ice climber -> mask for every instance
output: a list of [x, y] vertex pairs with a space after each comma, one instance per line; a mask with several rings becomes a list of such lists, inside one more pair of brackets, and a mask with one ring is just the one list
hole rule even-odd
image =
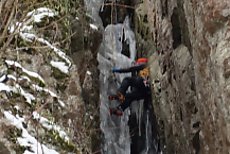
[[[144, 99], [144, 106], [146, 107], [151, 98], [151, 93], [149, 79], [149, 69], [147, 66], [148, 59], [146, 58], [138, 58], [134, 65], [128, 68], [124, 68], [118, 69], [116, 68], [112, 69], [113, 74], [114, 73], [125, 73], [132, 72], [134, 75], [130, 77], [125, 77], [117, 91], [117, 95], [111, 95], [109, 96], [109, 100], [117, 99], [121, 103], [115, 108], [110, 108], [110, 114], [113, 114], [118, 116], [122, 116], [125, 109], [130, 106], [131, 103], [135, 100], [139, 100]], [[128, 91], [128, 89], [130, 86], [132, 90]]]

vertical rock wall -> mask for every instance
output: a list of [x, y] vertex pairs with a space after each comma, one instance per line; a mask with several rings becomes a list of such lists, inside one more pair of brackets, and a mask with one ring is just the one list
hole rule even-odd
[[148, 36], [148, 42], [151, 38], [152, 45], [156, 47], [156, 52], [150, 56], [154, 98], [154, 108], [157, 115], [161, 132], [162, 142], [165, 146], [164, 152], [169, 153], [200, 153], [205, 154], [230, 153], [230, 114], [229, 95], [230, 49], [229, 39], [230, 35], [229, 29], [230, 23], [230, 1], [226, 0], [210, 0], [206, 1], [186, 0], [145, 0], [138, 5], [136, 10], [138, 19], [145, 19], [147, 23]]
[[100, 114], [99, 107], [99, 74], [97, 66], [98, 66], [97, 58], [97, 54], [102, 38], [102, 33], [96, 28], [92, 28], [89, 23], [90, 23], [89, 19], [85, 15], [84, 10], [79, 10], [78, 19], [73, 19], [71, 27], [74, 35], [71, 40], [71, 51], [70, 55], [74, 63], [78, 69], [79, 78], [80, 86], [82, 90], [81, 96], [82, 96], [84, 103], [85, 114], [86, 120], [86, 124], [88, 128], [87, 133], [90, 139], [89, 147], [93, 153], [99, 153], [101, 149], [100, 150], [101, 138], [100, 126], [99, 112]]

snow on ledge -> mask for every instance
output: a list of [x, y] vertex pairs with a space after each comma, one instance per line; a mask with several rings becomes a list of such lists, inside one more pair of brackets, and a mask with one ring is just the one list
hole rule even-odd
[[98, 30], [98, 27], [96, 25], [92, 24], [90, 24], [90, 27], [95, 30]]
[[7, 77], [8, 76], [4, 75], [0, 77], [0, 82], [3, 82]]
[[32, 94], [26, 92], [17, 84], [16, 83], [16, 88], [17, 88], [19, 93], [26, 99], [26, 103], [27, 101], [30, 105], [32, 102], [33, 100], [34, 102], [35, 98]]
[[[1, 80], [0, 83], [0, 92], [3, 91], [17, 93], [23, 96], [30, 105], [34, 99], [35, 101], [35, 97], [32, 94], [28, 93], [22, 89], [22, 87], [18, 84], [17, 84], [13, 87], [9, 86], [4, 83], [1, 83]], [[35, 91], [43, 91], [58, 99], [58, 102], [61, 107], [65, 107], [65, 103], [63, 101], [59, 100], [59, 97], [53, 92], [48, 89], [44, 88], [34, 84], [32, 84], [32, 88], [33, 87]], [[3, 75], [0, 79], [10, 78], [11, 79], [15, 81], [17, 80], [13, 75]], [[28, 81], [29, 82], [31, 82], [29, 78], [26, 76], [22, 76], [20, 79], [19, 77], [18, 80], [23, 80], [24, 79]]]
[[27, 103], [31, 104], [33, 100], [34, 102], [35, 98], [32, 94], [26, 92], [22, 89], [20, 85], [16, 84], [15, 87], [12, 87], [7, 85], [3, 83], [0, 83], [0, 92], [3, 91], [16, 93], [21, 95], [25, 98]]
[[5, 83], [0, 83], [0, 91], [4, 91], [9, 92], [13, 91], [13, 88], [9, 87], [10, 86], [3, 84]]
[[54, 11], [48, 8], [43, 7], [39, 8], [38, 8], [28, 13], [27, 16], [30, 17], [30, 18], [25, 21], [21, 22], [23, 23], [17, 22], [15, 24], [11, 24], [8, 29], [9, 29], [10, 33], [17, 32], [18, 32], [21, 38], [29, 42], [37, 41], [48, 46], [50, 48], [60, 57], [65, 60], [65, 61], [70, 69], [71, 65], [71, 62], [64, 52], [54, 46], [48, 41], [43, 38], [40, 38], [34, 34], [29, 32], [32, 30], [33, 26], [32, 27], [33, 22], [41, 22], [41, 20], [45, 17], [52, 17], [57, 15], [57, 12]]
[[59, 136], [66, 142], [68, 142], [70, 140], [66, 133], [60, 129], [62, 128], [54, 124], [47, 119], [43, 117], [41, 117], [35, 110], [33, 113], [33, 118], [37, 120], [38, 120], [39, 123], [45, 128], [49, 130], [53, 130], [57, 132], [58, 132]]
[[59, 49], [55, 47], [49, 42], [46, 40], [42, 38], [35, 37], [35, 39], [41, 43], [45, 44], [52, 49], [53, 49], [53, 50], [56, 54], [67, 62], [69, 67], [72, 65], [70, 61], [67, 57], [65, 53]]
[[22, 146], [31, 148], [30, 149], [30, 151], [25, 149], [24, 154], [58, 154], [58, 152], [52, 149], [50, 149], [46, 146], [37, 141], [37, 139], [29, 134], [29, 132], [25, 129], [23, 125], [24, 119], [25, 118], [22, 118], [17, 115], [16, 116], [12, 115], [9, 111], [4, 111], [4, 115], [9, 122], [17, 128], [21, 130], [22, 130], [22, 136], [17, 138], [18, 143]]
[[42, 77], [38, 74], [34, 72], [30, 71], [29, 71], [21, 66], [18, 62], [9, 60], [5, 60], [6, 64], [10, 66], [14, 66], [19, 68], [22, 69], [23, 72], [30, 76], [38, 79], [44, 84], [45, 84], [45, 82]]
[[27, 14], [27, 16], [31, 16], [34, 22], [41, 22], [41, 20], [45, 17], [53, 17], [57, 15], [58, 13], [50, 9], [45, 7], [43, 7], [35, 9]]
[[68, 65], [68, 67], [72, 67], [70, 66], [72, 65], [70, 61], [67, 57], [65, 53], [51, 44], [51, 43], [46, 40], [42, 38], [40, 38], [33, 34], [24, 32], [20, 32], [20, 36], [25, 40], [30, 42], [37, 41], [48, 46], [50, 48], [60, 57], [65, 60]]
[[69, 67], [64, 64], [66, 63], [62, 62], [58, 62], [52, 61], [50, 62], [52, 66], [58, 69], [62, 72], [66, 74], [69, 72]]
[[[0, 93], [1, 91], [12, 92], [17, 93], [22, 95], [30, 105], [33, 99], [34, 101], [35, 99], [35, 98], [32, 94], [25, 92], [19, 84], [17, 84], [13, 87], [9, 86], [5, 84], [0, 82]], [[59, 100], [59, 97], [53, 92], [48, 89], [41, 87], [35, 84], [32, 84], [32, 86], [34, 89], [34, 91], [43, 91], [49, 94], [49, 95], [58, 99], [58, 103], [59, 103], [61, 107], [65, 107], [65, 103], [63, 101]], [[10, 75], [3, 75], [0, 79], [5, 80], [7, 78], [11, 79], [15, 81], [17, 81], [16, 77], [12, 75], [8, 74]], [[32, 82], [31, 81], [27, 76], [23, 76], [19, 78], [18, 79], [18, 80], [22, 80], [24, 79], [28, 81], [28, 82]]]
[[10, 74], [9, 75], [8, 73], [7, 78], [11, 79], [15, 81], [17, 81], [17, 78], [14, 76]]
[[37, 91], [43, 91], [49, 93], [52, 97], [56, 97], [58, 99], [58, 103], [62, 106], [60, 107], [65, 107], [64, 101], [63, 103], [61, 100], [59, 100], [57, 95], [53, 92], [48, 89], [46, 89], [37, 85], [33, 84], [32, 83], [33, 88]]

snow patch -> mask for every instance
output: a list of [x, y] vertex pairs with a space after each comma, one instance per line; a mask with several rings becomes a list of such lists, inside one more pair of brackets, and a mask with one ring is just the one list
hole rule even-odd
[[37, 38], [35, 39], [41, 43], [45, 44], [51, 48], [51, 50], [52, 48], [54, 52], [63, 59], [67, 62], [69, 67], [72, 65], [69, 59], [67, 58], [65, 53], [59, 49], [50, 44], [48, 41], [42, 38]]
[[92, 24], [90, 24], [90, 27], [95, 30], [98, 30], [98, 27], [96, 25]]
[[52, 61], [50, 62], [52, 66], [58, 69], [62, 72], [66, 74], [68, 73], [68, 71], [69, 67], [64, 64], [66, 63], [62, 62], [58, 62]]
[[46, 40], [42, 38], [40, 38], [33, 34], [29, 33], [20, 33], [20, 35], [23, 39], [28, 41], [31, 42], [36, 41], [46, 45], [52, 49], [57, 55], [66, 61], [67, 64], [68, 62], [68, 67], [70, 67], [72, 65], [70, 61], [67, 57], [65, 53], [51, 44], [51, 43]]
[[57, 15], [58, 14], [54, 11], [50, 9], [44, 7], [38, 8], [28, 13], [27, 16], [31, 18], [24, 21], [22, 22], [24, 23], [17, 22], [14, 24], [10, 24], [12, 25], [8, 28], [10, 32], [10, 33], [17, 32], [18, 32], [22, 39], [23, 39], [29, 42], [37, 41], [48, 46], [50, 48], [61, 58], [66, 62], [68, 66], [64, 66], [70, 68], [72, 64], [71, 63], [71, 62], [64, 52], [54, 46], [48, 41], [42, 38], [37, 37], [35, 34], [28, 32], [32, 30], [33, 26], [32, 27], [33, 22], [41, 22], [41, 20], [45, 17], [52, 17]]
[[20, 108], [18, 105], [15, 105], [14, 107], [18, 112]]
[[3, 82], [7, 77], [5, 74], [4, 75], [0, 77], [0, 82]]
[[31, 82], [30, 78], [26, 76], [22, 76], [19, 78], [19, 82], [21, 80], [28, 80], [26, 81]]
[[22, 89], [20, 85], [16, 84], [15, 87], [12, 87], [7, 85], [3, 83], [0, 83], [0, 91], [12, 92], [17, 93], [23, 96], [30, 105], [34, 99], [35, 101], [35, 97], [31, 94], [26, 92]]
[[41, 20], [45, 17], [53, 17], [57, 15], [59, 13], [52, 11], [54, 10], [48, 9], [50, 8], [40, 7], [42, 8], [35, 9], [27, 14], [28, 17], [32, 17], [33, 21], [39, 23], [37, 22], [41, 22]]
[[17, 140], [20, 145], [25, 147], [30, 148], [30, 151], [26, 150], [25, 149], [24, 154], [58, 154], [58, 152], [52, 149], [50, 149], [43, 144], [37, 141], [37, 139], [29, 134], [27, 130], [23, 127], [24, 118], [22, 118], [17, 115], [16, 116], [12, 115], [9, 111], [4, 111], [4, 115], [9, 122], [17, 128], [21, 130], [22, 132], [22, 136], [17, 138]]
[[0, 83], [0, 91], [3, 91], [10, 92], [14, 90], [12, 88], [8, 86], [3, 83]]
[[[53, 92], [48, 89], [38, 86], [39, 85], [32, 84], [33, 88], [37, 91], [43, 91], [48, 93], [53, 97], [59, 98], [58, 97], [58, 96]], [[62, 101], [58, 99], [58, 103], [63, 107], [65, 107], [65, 103]]]
[[6, 64], [10, 66], [14, 66], [18, 68], [22, 69], [23, 72], [30, 76], [38, 79], [44, 84], [45, 84], [45, 82], [42, 77], [38, 74], [34, 72], [28, 70], [22, 67], [18, 62], [9, 60], [5, 60]]
[[59, 136], [66, 142], [70, 141], [69, 140], [69, 138], [65, 132], [60, 129], [62, 128], [54, 124], [47, 119], [43, 117], [40, 116], [37, 112], [33, 112], [33, 115], [34, 119], [38, 120], [41, 125], [45, 128], [49, 130], [53, 130], [57, 132], [58, 132]]
[[89, 71], [87, 71], [86, 74], [90, 75], [93, 74]]
[[9, 79], [11, 79], [15, 81], [17, 80], [15, 76], [8, 74], [7, 77]]
[[33, 100], [34, 102], [35, 98], [32, 94], [25, 92], [17, 83], [16, 86], [15, 86], [20, 94], [26, 99], [26, 103], [27, 101], [30, 105], [32, 102]]

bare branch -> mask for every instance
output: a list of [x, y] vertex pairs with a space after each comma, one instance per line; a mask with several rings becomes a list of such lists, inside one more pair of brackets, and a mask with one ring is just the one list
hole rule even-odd
[[[8, 17], [6, 25], [4, 25], [4, 29], [2, 35], [3, 36], [6, 36], [8, 29], [9, 26], [14, 16], [15, 12], [15, 2], [11, 5], [13, 5], [11, 8], [11, 10], [7, 10], [7, 11], [11, 11], [9, 18]], [[3, 40], [3, 39], [1, 36], [0, 40], [0, 44], [2, 44]]]

